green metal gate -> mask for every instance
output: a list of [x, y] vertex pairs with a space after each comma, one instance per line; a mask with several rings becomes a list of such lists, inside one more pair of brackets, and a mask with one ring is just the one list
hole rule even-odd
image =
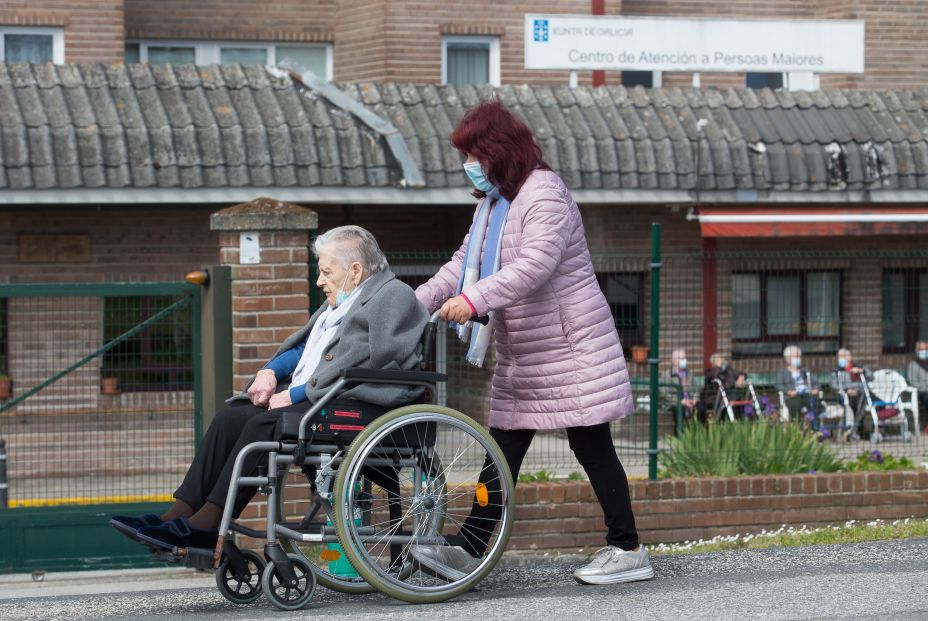
[[0, 389], [0, 439], [5, 443], [7, 492], [4, 498], [0, 479], [0, 572], [50, 571], [147, 565], [146, 550], [117, 534], [108, 524], [109, 515], [163, 511], [192, 457], [201, 429], [200, 287], [186, 283], [0, 284], [0, 377], [12, 380], [12, 392]]

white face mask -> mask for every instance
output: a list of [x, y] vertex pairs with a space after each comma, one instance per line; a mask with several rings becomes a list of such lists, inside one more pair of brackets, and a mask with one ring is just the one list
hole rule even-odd
[[686, 369], [687, 365], [687, 359], [683, 358], [679, 360], [679, 369], [683, 370]]
[[921, 360], [928, 360], [928, 350], [921, 350], [917, 352], [917, 357]]
[[791, 359], [791, 363], [793, 367], [798, 368], [802, 367], [801, 366], [802, 359], [798, 357], [795, 357]]

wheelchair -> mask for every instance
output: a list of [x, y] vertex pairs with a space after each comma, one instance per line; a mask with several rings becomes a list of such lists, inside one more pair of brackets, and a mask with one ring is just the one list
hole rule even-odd
[[[437, 312], [430, 319], [423, 337], [424, 357], [419, 371], [348, 369], [322, 399], [306, 411], [286, 412], [278, 428], [279, 440], [251, 443], [237, 455], [215, 549], [176, 549], [154, 553], [158, 559], [216, 571], [217, 589], [233, 604], [249, 604], [263, 595], [278, 609], [291, 610], [306, 608], [318, 584], [343, 593], [368, 593], [376, 591], [410, 603], [433, 603], [453, 598], [474, 588], [495, 567], [507, 544], [514, 512], [514, 487], [506, 459], [486, 430], [466, 415], [434, 403], [436, 383], [446, 381], [445, 374], [426, 371], [438, 320]], [[489, 510], [492, 516], [481, 521], [487, 546], [477, 566], [470, 572], [452, 571], [443, 575], [419, 563], [413, 553], [414, 546], [462, 545], [462, 535], [456, 534], [474, 507]], [[427, 401], [389, 410], [369, 404], [335, 399], [347, 386], [358, 383], [398, 384], [424, 387]], [[233, 518], [235, 494], [256, 489], [267, 497], [265, 531], [254, 530]], [[243, 459], [253, 451], [267, 452], [266, 466], [253, 473], [242, 473]], [[235, 534], [265, 541], [262, 555], [236, 545]]]

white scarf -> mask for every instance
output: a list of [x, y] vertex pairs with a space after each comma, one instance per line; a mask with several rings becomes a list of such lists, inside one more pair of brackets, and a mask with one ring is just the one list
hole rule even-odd
[[292, 376], [291, 386], [305, 385], [318, 365], [324, 352], [334, 337], [340, 324], [357, 298], [363, 284], [356, 287], [342, 304], [334, 308], [330, 306], [318, 317], [311, 330], [306, 342], [302, 355]]

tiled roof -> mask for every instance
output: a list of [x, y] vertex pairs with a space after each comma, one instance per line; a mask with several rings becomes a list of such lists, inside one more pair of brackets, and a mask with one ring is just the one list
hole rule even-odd
[[[575, 189], [804, 191], [928, 189], [928, 91], [814, 91], [726, 90], [556, 87], [544, 86], [463, 87], [390, 84], [340, 84], [337, 88], [398, 129], [428, 189], [466, 186], [459, 157], [448, 141], [451, 129], [467, 108], [495, 95], [532, 127], [548, 162]], [[37, 65], [0, 63], [0, 189], [162, 189], [258, 187], [402, 187], [409, 184], [397, 154], [384, 135], [326, 93], [259, 66], [128, 65]]]

